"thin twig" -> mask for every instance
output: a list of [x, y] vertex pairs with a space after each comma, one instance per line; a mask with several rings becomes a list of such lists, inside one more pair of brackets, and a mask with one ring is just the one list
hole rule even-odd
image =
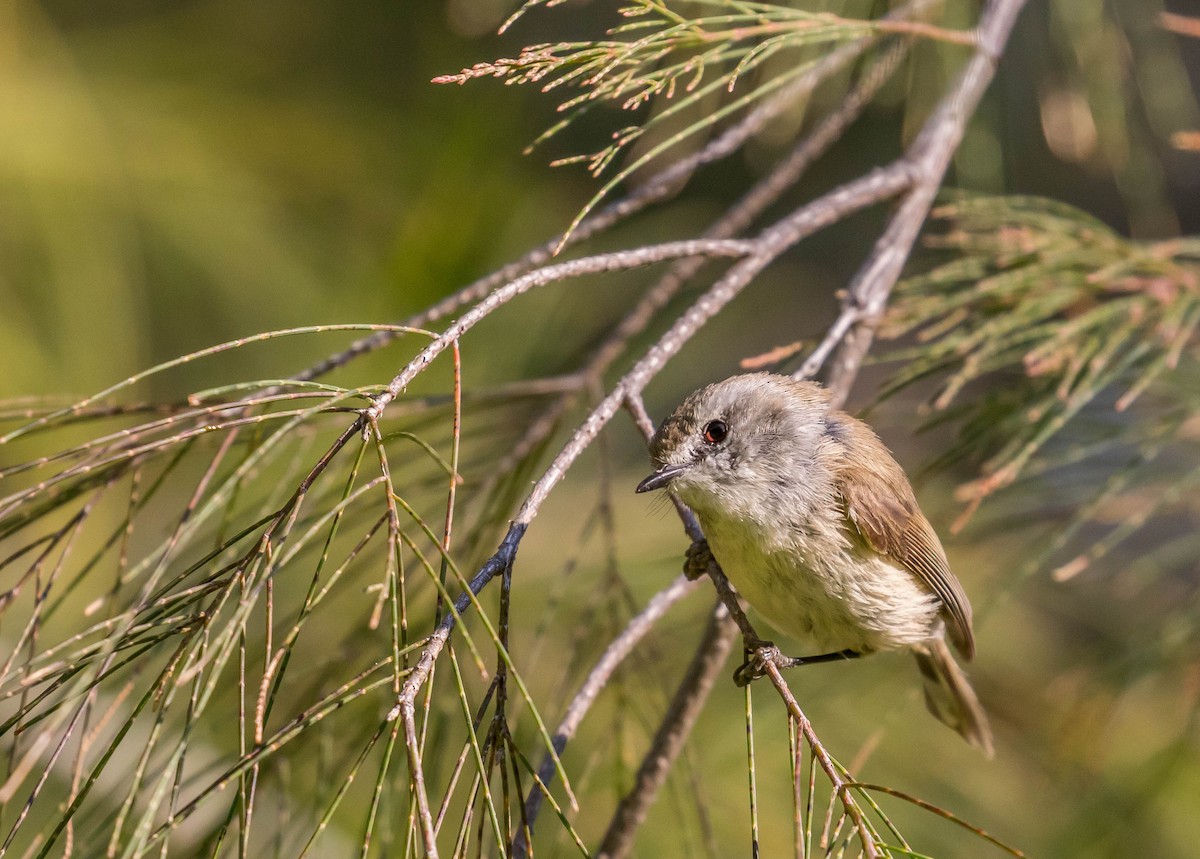
[[829, 781], [835, 795], [841, 803], [845, 813], [857, 831], [865, 855], [870, 859], [877, 856], [876, 844], [866, 824], [865, 818], [846, 781], [828, 753], [775, 664], [767, 663], [766, 672], [795, 722], [800, 733], [808, 743], [814, 757]]
[[950, 821], [995, 845], [1000, 849], [1019, 859], [1024, 859], [1025, 853], [1001, 841], [989, 833], [969, 823], [943, 808], [912, 795], [884, 785], [861, 782], [848, 782], [845, 787], [863, 791], [877, 791], [903, 800]]

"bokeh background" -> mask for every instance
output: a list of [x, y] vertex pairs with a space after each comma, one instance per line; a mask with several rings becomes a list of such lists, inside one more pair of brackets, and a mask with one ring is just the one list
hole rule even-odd
[[[359, 4], [308, 1], [13, 1], [0, 6], [0, 398], [89, 393], [160, 361], [225, 340], [294, 325], [399, 320], [559, 232], [597, 187], [581, 168], [548, 168], [550, 158], [592, 148], [613, 117], [588, 117], [546, 150], [521, 150], [554, 119], [555, 98], [490, 81], [435, 87], [430, 78], [540, 42], [598, 34], [611, 20], [611, 5], [595, 0], [529, 16], [508, 35], [494, 35], [510, 4], [493, 0], [400, 0]], [[860, 775], [935, 801], [1036, 856], [1191, 856], [1200, 840], [1200, 661], [1196, 646], [1197, 569], [1194, 555], [1171, 577], [1128, 573], [1139, 544], [1084, 576], [1057, 583], [1043, 570], [1017, 571], [1054, 524], [1021, 519], [1029, 501], [1014, 491], [947, 545], [951, 559], [978, 608], [980, 657], [972, 672], [998, 729], [998, 759], [987, 764], [923, 713], [910, 666], [897, 656], [810, 671], [792, 684], [822, 737], [847, 763], [861, 755]], [[1199, 129], [1200, 42], [1162, 29], [1155, 0], [1053, 0], [1029, 5], [954, 166], [951, 183], [976, 192], [1037, 194], [1075, 204], [1136, 239], [1200, 233], [1200, 152], [1179, 144], [1178, 132]], [[647, 393], [656, 418], [694, 386], [735, 372], [738, 359], [822, 331], [883, 216], [877, 212], [823, 234], [789, 256], [702, 334]], [[643, 856], [749, 855], [741, 692], [721, 685], [699, 726], [690, 751], [638, 843]], [[500, 316], [464, 346], [467, 389], [556, 372], [607, 331], [645, 278], [545, 290]], [[580, 832], [597, 837], [710, 606], [705, 593], [671, 614], [638, 665], [648, 678], [635, 702], [609, 697], [590, 718], [573, 762], [586, 769], [589, 745], [615, 742], [624, 766], [605, 763], [593, 778], [595, 813], [580, 818]], [[521, 575], [547, 585], [516, 610], [532, 627], [552, 606], [562, 619], [585, 615], [605, 560], [574, 549], [591, 496], [586, 461], [559, 490], [523, 550]], [[939, 92], [960, 53], [924, 50], [796, 193], [812, 194], [894, 156]], [[604, 238], [603, 248], [698, 233], [791, 140], [785, 122], [730, 162], [704, 172], [684, 199]], [[618, 567], [634, 598], [645, 599], [675, 574], [685, 542], [673, 517], [630, 494], [617, 494]], [[914, 473], [938, 454], [950, 430], [915, 433], [917, 391], [872, 410], [880, 432]], [[294, 339], [239, 355], [235, 368], [242, 378], [273, 378], [304, 368], [346, 341], [332, 337]], [[766, 856], [786, 849], [790, 824], [786, 755], [759, 761]], [[902, 805], [891, 807], [906, 834], [929, 855], [987, 855], [951, 826]], [[952, 493], [968, 471], [928, 474], [917, 488], [939, 531], [961, 510]], [[637, 433], [621, 424], [609, 433], [623, 483], [631, 487], [646, 467]], [[182, 369], [143, 394], [161, 398], [219, 382], [231, 364]], [[386, 352], [354, 367], [357, 381], [386, 382], [400, 360]], [[761, 708], [762, 749], [787, 748], [773, 700]], [[867, 371], [852, 404], [865, 407], [886, 366]], [[949, 22], [974, 20], [976, 4], [963, 4]], [[1174, 525], [1195, 529], [1197, 504]]]

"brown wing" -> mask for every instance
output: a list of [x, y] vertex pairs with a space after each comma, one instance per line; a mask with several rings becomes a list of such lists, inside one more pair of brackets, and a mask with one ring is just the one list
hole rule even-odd
[[906, 476], [882, 443], [865, 425], [851, 419], [857, 425], [855, 434], [860, 444], [876, 447], [879, 455], [871, 458], [877, 465], [874, 469], [844, 464], [839, 485], [849, 521], [872, 548], [895, 561], [913, 573], [938, 596], [943, 604], [950, 639], [966, 660], [974, 656], [971, 607], [962, 587], [951, 571], [940, 541], [918, 506]]

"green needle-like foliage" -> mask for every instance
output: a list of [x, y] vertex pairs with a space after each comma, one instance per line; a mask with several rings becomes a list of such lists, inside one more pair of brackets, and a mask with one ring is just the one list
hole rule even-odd
[[[1141, 243], [1123, 238], [1102, 223], [1077, 209], [1043, 199], [969, 196], [957, 199], [934, 212], [946, 227], [926, 240], [929, 246], [949, 253], [951, 260], [901, 283], [882, 333], [916, 341], [913, 346], [890, 356], [902, 363], [885, 392], [892, 393], [932, 376], [938, 384], [930, 405], [961, 425], [960, 443], [943, 454], [942, 464], [968, 456], [981, 463], [982, 475], [959, 490], [969, 507], [960, 524], [989, 496], [1023, 476], [1037, 476], [1063, 463], [1110, 455], [1117, 442], [1139, 460], [1153, 460], [1165, 444], [1195, 444], [1192, 416], [1196, 413], [1197, 327], [1200, 322], [1200, 238]], [[995, 377], [1005, 380], [986, 396], [974, 391], [972, 385]], [[1112, 546], [1102, 540], [1089, 554], [1101, 554]], [[1126, 416], [1146, 396], [1142, 415]], [[1129, 536], [1129, 523], [1113, 533]]]
[[[610, 143], [593, 152], [557, 159], [555, 166], [583, 162], [596, 177], [650, 132], [663, 126], [665, 133], [630, 158], [588, 202], [569, 227], [567, 234], [626, 178], [676, 149], [680, 143], [746, 114], [806, 72], [834, 46], [880, 32], [914, 32], [954, 41], [970, 42], [968, 35], [931, 27], [904, 27], [892, 21], [866, 20], [766, 3], [749, 3], [736, 0], [706, 0], [688, 7], [686, 16], [655, 0], [637, 0], [618, 11], [629, 22], [610, 29], [608, 40], [549, 43], [526, 46], [515, 58], [503, 58], [435, 78], [434, 82], [463, 84], [478, 78], [500, 78], [507, 84], [539, 84], [544, 93], [565, 87], [579, 91], [558, 105], [565, 117], [537, 138], [535, 146], [554, 136], [596, 104], [608, 103], [625, 111], [638, 111], [656, 101], [656, 109], [612, 133]], [[560, 5], [535, 1], [526, 4], [505, 28], [531, 7]], [[766, 74], [754, 74], [780, 54], [787, 62], [774, 62]]]

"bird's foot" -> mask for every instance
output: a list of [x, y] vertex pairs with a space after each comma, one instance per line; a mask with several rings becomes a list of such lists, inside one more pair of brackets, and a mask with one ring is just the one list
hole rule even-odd
[[744, 661], [735, 671], [733, 677], [735, 684], [739, 687], [743, 687], [765, 675], [770, 664], [782, 668], [790, 660], [771, 641], [746, 639], [744, 643]]
[[745, 661], [734, 673], [733, 678], [736, 685], [742, 687], [766, 674], [769, 666], [773, 666], [780, 670], [809, 664], [852, 659], [862, 656], [861, 652], [849, 649], [807, 657], [790, 657], [785, 655], [772, 642], [759, 640], [746, 640]]
[[706, 540], [700, 540], [691, 544], [686, 551], [683, 572], [687, 579], [694, 581], [706, 575], [710, 563], [714, 562], [714, 557]]

